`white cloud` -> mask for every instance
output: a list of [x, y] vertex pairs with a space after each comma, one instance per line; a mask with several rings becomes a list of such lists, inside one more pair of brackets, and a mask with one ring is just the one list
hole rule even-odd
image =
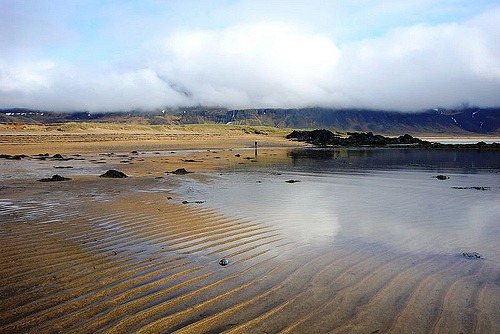
[[101, 72], [95, 67], [87, 68], [77, 67], [70, 64], [57, 64], [44, 62], [29, 64], [24, 63], [21, 69], [16, 68], [4, 70], [0, 64], [0, 95], [5, 103], [4, 107], [28, 107], [58, 111], [75, 111], [79, 110], [100, 111], [106, 111], [127, 110], [139, 108], [155, 108], [168, 104], [176, 105], [188, 103], [157, 76], [156, 72], [150, 69], [143, 69], [124, 71], [105, 71]]
[[397, 109], [420, 109], [435, 106], [458, 106], [462, 101], [483, 106], [500, 105], [500, 71], [500, 58], [496, 48], [498, 41], [491, 41], [485, 31], [472, 24], [449, 24], [437, 26], [416, 26], [398, 30], [381, 38], [353, 43], [342, 47], [343, 55], [336, 72], [342, 79], [342, 91], [347, 93], [346, 104], [369, 107]]
[[21, 64], [14, 64], [5, 62], [0, 60], [0, 92], [11, 92], [18, 91], [29, 92], [38, 90], [48, 86], [49, 84], [47, 80], [47, 72], [54, 68], [55, 64], [51, 61], [43, 60], [28, 62], [24, 62]]
[[168, 56], [164, 62], [159, 60], [158, 67], [162, 74], [177, 84], [187, 88], [195, 102], [203, 104], [218, 104], [235, 107], [266, 106], [302, 106], [306, 103], [310, 103], [310, 96], [324, 93], [321, 86], [327, 84], [327, 79], [337, 64], [339, 57], [339, 51], [332, 41], [321, 35], [304, 33], [286, 25], [265, 23], [259, 24], [237, 26], [222, 30], [178, 33], [163, 42]]
[[[308, 7], [296, 3], [286, 10], [282, 19], [273, 20], [280, 6], [274, 3], [269, 8], [260, 2], [252, 8], [252, 2], [242, 1], [232, 9], [213, 11], [211, 19], [238, 13], [229, 24], [216, 28], [202, 28], [190, 29], [172, 26], [156, 30], [148, 36], [144, 30], [133, 35], [143, 39], [118, 48], [113, 58], [99, 59], [99, 52], [88, 56], [55, 58], [53, 53], [42, 53], [41, 45], [54, 43], [69, 55], [76, 50], [96, 50], [96, 45], [76, 44], [64, 49], [71, 40], [66, 33], [63, 41], [54, 42], [58, 25], [53, 25], [48, 38], [38, 39], [35, 33], [30, 37], [29, 21], [19, 37], [0, 33], [0, 37], [10, 48], [0, 49], [0, 107], [27, 107], [57, 110], [84, 110], [99, 111], [186, 105], [214, 105], [234, 108], [327, 106], [336, 107], [359, 107], [404, 110], [416, 110], [438, 106], [456, 106], [464, 102], [484, 106], [500, 106], [500, 6], [462, 23], [419, 24], [391, 29], [362, 40], [335, 42], [334, 37], [343, 28], [334, 24], [328, 29], [322, 29], [331, 10], [343, 10], [330, 15], [347, 27], [350, 22], [340, 17], [342, 12], [351, 13], [354, 23], [367, 19], [371, 27], [379, 27], [370, 16], [370, 11], [384, 17], [401, 13], [407, 18], [411, 9], [427, 7], [419, 1], [394, 8], [390, 6], [368, 6], [363, 10], [349, 4]], [[105, 30], [119, 35], [119, 20], [112, 20], [114, 25]], [[255, 21], [256, 15], [268, 8], [266, 21]], [[318, 15], [320, 23], [307, 25], [304, 19]], [[116, 40], [123, 41], [132, 28], [128, 26]], [[114, 49], [111, 43], [102, 51], [108, 53]], [[138, 27], [143, 17], [137, 17], [133, 28]], [[441, 6], [435, 11], [442, 14], [447, 6]], [[79, 35], [78, 44], [85, 40], [85, 35]], [[147, 25], [159, 28], [160, 24]]]

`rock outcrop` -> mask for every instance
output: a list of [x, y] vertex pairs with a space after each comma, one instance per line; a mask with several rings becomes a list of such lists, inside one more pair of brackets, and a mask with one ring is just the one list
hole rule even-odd
[[475, 144], [444, 144], [426, 141], [420, 139], [407, 134], [397, 137], [388, 137], [381, 135], [376, 135], [371, 132], [353, 132], [347, 133], [347, 137], [337, 134], [325, 129], [306, 131], [295, 130], [285, 137], [288, 139], [305, 142], [318, 146], [362, 147], [411, 147], [431, 149], [471, 150], [500, 150], [500, 143], [494, 143], [490, 144], [483, 142], [479, 142]]
[[127, 178], [128, 176], [122, 172], [121, 171], [113, 170], [108, 170], [107, 172], [101, 175], [100, 176], [100, 177], [105, 178]]

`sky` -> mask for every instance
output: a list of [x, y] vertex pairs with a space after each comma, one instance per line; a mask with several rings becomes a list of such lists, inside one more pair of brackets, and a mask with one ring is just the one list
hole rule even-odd
[[363, 108], [403, 111], [416, 111], [433, 108], [454, 108], [467, 104], [482, 107], [500, 107], [500, 0], [389, 0], [385, 1], [311, 0], [305, 1], [259, 0], [0, 0], [0, 108], [20, 107], [56, 111], [117, 111], [161, 109], [167, 107], [207, 106], [231, 108], [299, 108], [308, 107]]

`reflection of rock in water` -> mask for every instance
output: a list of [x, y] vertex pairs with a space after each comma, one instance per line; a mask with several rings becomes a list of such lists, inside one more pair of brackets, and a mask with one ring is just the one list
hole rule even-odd
[[352, 170], [355, 168], [364, 169], [383, 168], [387, 169], [406, 168], [411, 167], [415, 169], [435, 169], [444, 171], [447, 169], [474, 170], [478, 168], [498, 168], [498, 151], [482, 151], [468, 150], [460, 151], [436, 150], [401, 148], [359, 148], [355, 149], [343, 148], [317, 148], [313, 149], [294, 149], [287, 152], [291, 163], [295, 169], [302, 169], [306, 171], [317, 170], [333, 171], [336, 170]]

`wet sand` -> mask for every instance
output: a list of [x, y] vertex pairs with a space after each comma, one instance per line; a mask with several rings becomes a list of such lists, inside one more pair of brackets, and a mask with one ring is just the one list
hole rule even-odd
[[[18, 161], [2, 160], [2, 168], [18, 171], [17, 177], [3, 180], [0, 189], [0, 308], [0, 333], [51, 333], [56, 332], [95, 333], [164, 332], [195, 333], [254, 333], [258, 332], [277, 333], [494, 333], [499, 331], [500, 278], [497, 263], [454, 256], [397, 252], [379, 245], [340, 239], [333, 244], [303, 245], [290, 240], [283, 231], [263, 222], [222, 215], [216, 209], [195, 203], [182, 204], [184, 200], [176, 190], [182, 180], [210, 178], [210, 173], [240, 166], [252, 166], [254, 139], [270, 147], [259, 151], [260, 163], [270, 163], [285, 152], [275, 145], [286, 146], [292, 144], [278, 138], [265, 139], [255, 135], [228, 137], [220, 141], [211, 136], [202, 140], [184, 137], [180, 139], [119, 140], [85, 141], [49, 141], [50, 136], [39, 138], [28, 145], [2, 143], [0, 153], [13, 154], [63, 153], [68, 155], [79, 153], [85, 160], [43, 161], [24, 159]], [[101, 179], [96, 176], [113, 167], [131, 176], [125, 179]], [[71, 177], [71, 181], [48, 183], [37, 182], [37, 177], [48, 177], [57, 173]], [[164, 173], [181, 167], [196, 173], [183, 176]], [[26, 178], [20, 164], [39, 171]], [[60, 164], [73, 165], [72, 169], [51, 169]], [[222, 257], [230, 261], [226, 267], [218, 264]], [[179, 152], [179, 150], [198, 147], [197, 151]]]

